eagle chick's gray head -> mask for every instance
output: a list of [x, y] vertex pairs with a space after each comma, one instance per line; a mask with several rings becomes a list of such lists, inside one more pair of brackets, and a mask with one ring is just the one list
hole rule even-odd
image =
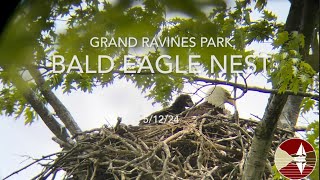
[[225, 89], [221, 87], [217, 86], [214, 86], [208, 90], [207, 95], [205, 99], [207, 102], [215, 106], [216, 107], [225, 108], [224, 104], [227, 103], [228, 103], [234, 106], [235, 102], [231, 97], [231, 94]]
[[194, 105], [190, 95], [185, 94], [181, 94], [181, 96], [180, 94], [172, 105], [171, 107], [181, 108], [184, 109], [186, 107], [192, 107]]
[[192, 107], [194, 105], [190, 95], [184, 94], [182, 94], [174, 101], [180, 103], [186, 107]]

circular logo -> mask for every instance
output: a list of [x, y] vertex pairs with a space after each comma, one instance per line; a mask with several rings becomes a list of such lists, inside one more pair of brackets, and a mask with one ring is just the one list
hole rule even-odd
[[290, 139], [285, 141], [280, 144], [276, 150], [275, 155], [275, 164], [278, 170], [281, 174], [287, 178], [292, 179], [300, 179], [305, 177], [312, 173], [313, 169], [315, 168], [316, 160], [316, 155], [314, 149], [311, 144], [304, 140], [296, 138], [292, 139]]

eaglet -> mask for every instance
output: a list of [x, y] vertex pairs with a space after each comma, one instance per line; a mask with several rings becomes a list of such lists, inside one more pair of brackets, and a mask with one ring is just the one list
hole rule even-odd
[[[139, 125], [150, 124], [159, 123], [163, 123], [167, 120], [163, 118], [165, 118], [168, 116], [172, 117], [170, 118], [175, 118], [172, 116], [177, 115], [186, 110], [186, 107], [191, 107], [194, 105], [190, 95], [182, 94], [181, 95], [177, 97], [177, 98], [171, 106], [167, 108], [165, 108], [159, 111], [153, 113], [144, 119], [142, 120], [140, 120]], [[163, 122], [160, 121], [163, 120]]]

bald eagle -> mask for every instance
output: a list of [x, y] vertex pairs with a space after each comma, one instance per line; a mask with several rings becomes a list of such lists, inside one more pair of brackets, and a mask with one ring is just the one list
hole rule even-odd
[[231, 98], [231, 94], [225, 89], [219, 86], [215, 86], [211, 88], [210, 88], [207, 93], [205, 98], [205, 102], [202, 103], [195, 107], [184, 113], [184, 115], [189, 116], [198, 116], [207, 113], [211, 110], [214, 110], [212, 115], [221, 114], [226, 114], [227, 112], [225, 109], [225, 103], [228, 103], [232, 105], [235, 105], [235, 101]]
[[153, 113], [144, 119], [142, 120], [140, 120], [139, 125], [148, 124], [153, 124], [169, 115], [174, 116], [172, 115], [177, 115], [186, 110], [186, 107], [192, 107], [194, 104], [192, 100], [190, 95], [184, 94], [180, 94], [182, 95], [179, 95], [171, 106], [167, 108], [165, 108], [159, 111]]
[[210, 103], [210, 104], [220, 108], [225, 108], [224, 104], [227, 103], [228, 103], [234, 106], [235, 102], [231, 97], [231, 94], [225, 89], [219, 86], [214, 86], [208, 90], [206, 98], [205, 97], [206, 102]]

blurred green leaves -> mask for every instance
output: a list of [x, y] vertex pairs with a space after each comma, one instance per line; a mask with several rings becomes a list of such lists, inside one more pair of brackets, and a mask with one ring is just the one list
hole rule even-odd
[[[194, 54], [199, 54], [205, 58], [196, 60], [208, 71], [210, 68], [210, 55], [215, 55], [222, 62], [224, 55], [237, 54], [246, 54], [243, 47], [236, 50], [232, 48], [202, 48], [199, 46], [192, 48], [174, 47], [148, 48], [138, 48], [114, 47], [94, 48], [90, 46], [89, 42], [91, 37], [105, 37], [109, 38], [126, 37], [132, 36], [138, 39], [142, 37], [158, 37], [163, 40], [166, 37], [196, 37], [198, 40], [201, 37], [227, 37], [232, 38], [235, 30], [244, 21], [240, 9], [238, 14], [234, 14], [233, 11], [226, 9], [226, 3], [223, 1], [199, 1], [195, 0], [181, 1], [170, 1], [166, 0], [160, 1], [148, 0], [138, 2], [120, 1], [115, 3], [99, 2], [70, 7], [69, 19], [67, 23], [66, 31], [58, 35], [54, 54], [62, 54], [66, 60], [66, 66], [71, 60], [73, 55], [84, 57], [86, 54], [94, 59], [97, 55], [102, 54], [109, 55], [115, 59], [115, 71], [120, 71], [123, 67], [123, 56], [127, 54], [147, 55], [149, 58], [153, 67], [155, 62], [156, 57], [162, 54], [167, 54], [173, 57], [179, 54], [179, 61], [180, 69], [184, 70], [188, 68], [188, 56]], [[143, 92], [150, 90], [149, 98], [154, 98], [156, 102], [167, 103], [171, 96], [172, 92], [180, 91], [183, 87], [183, 77], [178, 74], [162, 75], [157, 73], [145, 75], [121, 74], [117, 77], [124, 78], [134, 83]], [[112, 73], [106, 74], [92, 74], [85, 76], [76, 72], [56, 76], [49, 73], [48, 75], [55, 78], [54, 83], [55, 88], [61, 84], [65, 92], [70, 92], [77, 89], [90, 91], [93, 86], [98, 84], [107, 85], [114, 80]], [[178, 12], [188, 16], [186, 17], [177, 16], [168, 20], [167, 15]], [[213, 13], [207, 14], [202, 8], [209, 7], [213, 9]], [[241, 9], [248, 14], [249, 10], [244, 7], [238, 7]], [[168, 69], [167, 64], [160, 64], [163, 69]], [[228, 67], [228, 78], [231, 78], [230, 67]], [[96, 70], [97, 64], [91, 64], [91, 67]], [[234, 39], [231, 43], [236, 43], [239, 39]], [[60, 5], [58, 9], [63, 9]], [[81, 64], [85, 64], [83, 60]], [[218, 69], [216, 75], [218, 75]]]
[[23, 1], [20, 5], [17, 11], [4, 31], [0, 36], [0, 51], [1, 57], [0, 66], [16, 64], [17, 66], [33, 62], [33, 57], [34, 51], [38, 43], [38, 40], [41, 34], [41, 32], [49, 29], [55, 24], [49, 19], [51, 9], [51, 5], [48, 1], [44, 2], [39, 0], [32, 1]]
[[[266, 1], [260, 0], [256, 1], [256, 6], [261, 14], [261, 18], [254, 20], [250, 17], [252, 10], [248, 5], [249, 1], [237, 1], [234, 8], [229, 8], [224, 0], [211, 1], [207, 0], [150, 0], [138, 1], [126, 0], [110, 1], [88, 0], [56, 1], [44, 2], [37, 0], [25, 3], [1, 37], [0, 48], [1, 59], [0, 66], [15, 63], [23, 70], [23, 65], [32, 63], [45, 73], [45, 78], [53, 89], [62, 88], [64, 92], [71, 92], [76, 89], [90, 93], [95, 86], [109, 86], [116, 78], [124, 78], [133, 83], [143, 92], [149, 92], [148, 97], [166, 105], [171, 98], [171, 94], [183, 89], [186, 78], [177, 73], [165, 74], [143, 72], [146, 74], [123, 74], [123, 56], [128, 55], [133, 55], [137, 57], [148, 56], [154, 68], [157, 56], [166, 54], [172, 57], [179, 55], [179, 61], [180, 69], [184, 70], [188, 69], [188, 56], [193, 55], [201, 55], [202, 58], [194, 60], [201, 64], [200, 68], [208, 77], [232, 79], [230, 62], [227, 68], [227, 73], [222, 75], [216, 65], [215, 72], [211, 73], [210, 55], [215, 55], [218, 61], [222, 64], [225, 56], [236, 55], [252, 55], [253, 51], [247, 51], [246, 47], [254, 42], [262, 42], [271, 41], [275, 48], [286, 47], [279, 55], [275, 55], [273, 60], [267, 66], [273, 82], [281, 91], [290, 90], [297, 92], [301, 85], [305, 90], [313, 81], [314, 72], [310, 66], [302, 60], [300, 55], [296, 53], [304, 44], [304, 37], [300, 34], [289, 34], [282, 30], [284, 25], [277, 23], [277, 17], [271, 12], [265, 9]], [[232, 39], [231, 43], [235, 47], [202, 47], [198, 45], [194, 47], [160, 47], [140, 48], [141, 41], [136, 48], [120, 47], [92, 47], [89, 40], [93, 37], [117, 38], [122, 37], [134, 37], [138, 39], [142, 37], [157, 37], [161, 39], [168, 37], [178, 38], [183, 37], [194, 37], [198, 40], [202, 37], [215, 38], [220, 37]], [[78, 56], [83, 69], [85, 69], [85, 56], [91, 57], [90, 65], [91, 69], [97, 69], [98, 65], [94, 59], [99, 55], [108, 55], [114, 59], [115, 67], [113, 72], [104, 74], [95, 73], [87, 74], [76, 71], [69, 73], [56, 74], [52, 73], [52, 54], [59, 54], [65, 57], [65, 65], [68, 67], [74, 54]], [[243, 65], [235, 67], [240, 71], [248, 68], [243, 59], [236, 60]], [[263, 66], [260, 60], [252, 59], [257, 62], [257, 73], [262, 72]], [[162, 61], [161, 66], [164, 69], [169, 69], [168, 65]], [[1, 82], [6, 83], [7, 79], [3, 77]], [[285, 58], [284, 53], [288, 54]]]

